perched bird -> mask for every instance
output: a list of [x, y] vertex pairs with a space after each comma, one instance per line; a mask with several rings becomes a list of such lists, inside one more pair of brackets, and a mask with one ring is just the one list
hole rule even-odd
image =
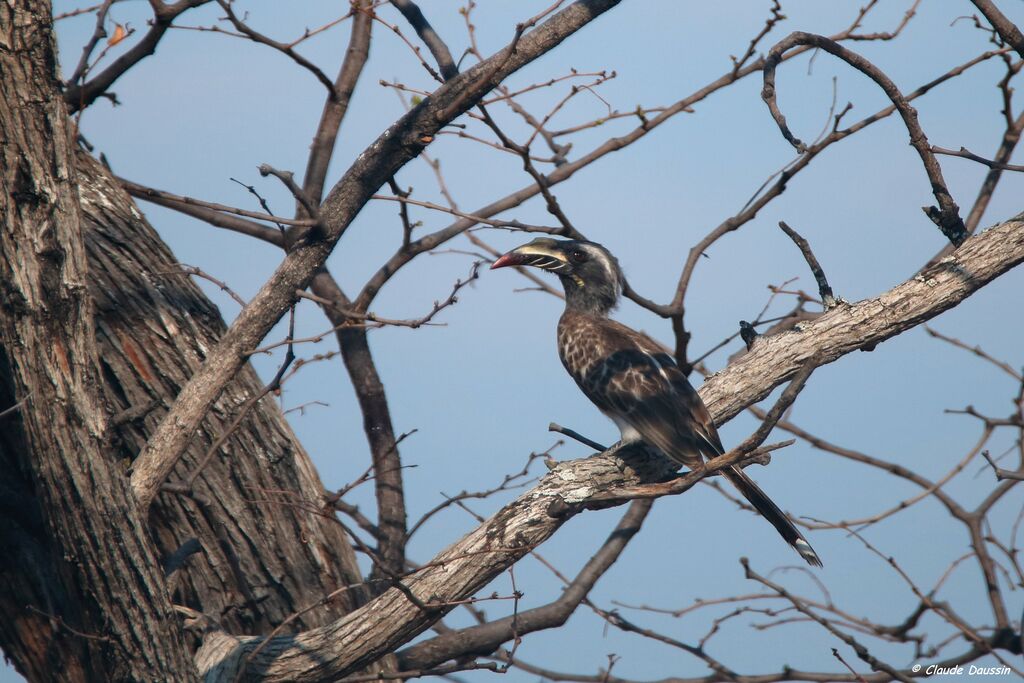
[[[585, 241], [538, 238], [497, 258], [491, 269], [512, 266], [533, 266], [558, 274], [566, 294], [566, 307], [558, 325], [558, 350], [562, 363], [586, 396], [620, 428], [623, 443], [641, 440], [680, 465], [699, 470], [705, 461], [725, 452], [709, 412], [672, 357], [650, 338], [608, 317], [620, 298], [625, 280], [616, 259], [600, 244]], [[723, 470], [724, 476], [809, 564], [821, 566], [820, 558], [782, 510], [737, 465]]]

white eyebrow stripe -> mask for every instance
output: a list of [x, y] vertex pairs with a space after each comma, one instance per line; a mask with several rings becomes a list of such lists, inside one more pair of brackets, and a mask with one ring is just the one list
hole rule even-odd
[[621, 291], [622, 287], [622, 282], [618, 270], [613, 263], [608, 255], [600, 248], [588, 245], [584, 247], [591, 256], [599, 260], [607, 275], [610, 281], [614, 283], [616, 288]]

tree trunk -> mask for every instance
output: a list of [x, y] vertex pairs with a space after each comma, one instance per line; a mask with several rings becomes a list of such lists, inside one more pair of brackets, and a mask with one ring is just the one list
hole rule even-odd
[[[212, 616], [231, 633], [267, 633], [293, 613], [336, 591], [334, 599], [290, 622], [285, 632], [323, 625], [364, 603], [360, 572], [343, 531], [323, 509], [323, 486], [272, 396], [259, 401], [197, 477], [189, 494], [162, 494], [150, 510], [148, 534], [127, 490], [126, 469], [187, 380], [226, 328], [216, 309], [180, 270], [176, 260], [105, 168], [83, 153], [74, 154], [56, 80], [47, 6], [35, 12], [21, 5], [0, 9], [0, 40], [28, 51], [1, 54], [4, 102], [0, 102], [3, 234], [0, 255], [0, 412], [22, 400], [21, 409], [0, 417], [0, 513], [10, 522], [0, 526], [0, 647], [29, 680], [174, 680], [193, 668], [166, 596]], [[264, 386], [248, 365], [229, 383], [168, 482], [184, 482], [249, 398]], [[183, 547], [196, 549], [164, 587], [159, 566]], [[114, 652], [119, 645], [129, 649], [130, 657]], [[142, 585], [116, 584], [119, 577]]]
[[[59, 88], [49, 2], [7, 0], [0, 8], [0, 163], [3, 170], [0, 192], [0, 311], [0, 362], [4, 407], [19, 406], [4, 417], [4, 473], [25, 527], [3, 530], [5, 579], [15, 569], [16, 587], [27, 590], [25, 596], [3, 591], [3, 606], [15, 612], [2, 622], [3, 647], [26, 674], [37, 679], [132, 681], [190, 681], [196, 676], [151, 543], [124, 474], [109, 455], [106, 412], [103, 407], [75, 173], [73, 133]], [[35, 542], [20, 548], [20, 535], [34, 532]]]
[[[176, 583], [176, 600], [216, 618], [226, 630], [236, 633], [266, 633], [290, 615], [336, 590], [362, 581], [350, 543], [330, 512], [324, 512], [324, 490], [317, 473], [272, 396], [261, 399], [195, 479], [191, 494], [162, 494], [150, 510], [151, 528], [161, 557], [168, 558], [189, 539], [196, 539], [203, 550], [189, 558]], [[110, 391], [114, 413], [135, 414], [116, 428], [118, 454], [126, 469], [195, 369], [226, 328], [217, 310], [182, 271], [176, 260], [106, 169], [81, 152], [79, 182], [86, 225], [86, 243], [92, 275], [91, 289], [97, 310], [97, 335], [104, 380]], [[248, 400], [262, 392], [263, 384], [248, 364], [225, 389], [168, 480], [171, 485], [185, 482]], [[340, 592], [327, 606], [304, 614], [289, 625], [289, 631], [323, 624], [363, 603], [363, 587]]]

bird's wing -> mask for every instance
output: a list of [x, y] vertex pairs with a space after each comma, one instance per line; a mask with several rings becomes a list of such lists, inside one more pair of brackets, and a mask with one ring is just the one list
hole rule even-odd
[[676, 461], [691, 467], [724, 452], [716, 430], [708, 412], [700, 398], [670, 355], [647, 337], [613, 321], [609, 321], [605, 331], [607, 352], [602, 361], [594, 365], [581, 387], [599, 407], [614, 414], [635, 429], [645, 441]]
[[[562, 359], [583, 391], [599, 408], [632, 427], [646, 443], [656, 448], [673, 460], [691, 468], [725, 452], [707, 408], [667, 351], [647, 336], [611, 320], [603, 320], [583, 326], [584, 334], [574, 334], [573, 350]], [[788, 543], [810, 564], [821, 567], [821, 560], [785, 513], [736, 465], [723, 472], [757, 511], [771, 523]], [[575, 370], [587, 369], [582, 375]]]

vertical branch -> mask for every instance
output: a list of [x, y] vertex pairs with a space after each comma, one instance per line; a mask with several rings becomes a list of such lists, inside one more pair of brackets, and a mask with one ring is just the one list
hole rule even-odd
[[813, 274], [818, 285], [823, 307], [826, 311], [834, 307], [838, 303], [829, 284], [825, 274], [809, 245], [808, 241], [791, 228], [785, 221], [779, 221], [778, 225], [783, 231], [796, 245], [800, 250]]
[[400, 457], [386, 393], [368, 344], [366, 327], [361, 325], [345, 326], [349, 321], [343, 310], [350, 308], [350, 302], [332, 276], [327, 271], [322, 271], [313, 280], [311, 287], [316, 296], [333, 303], [323, 305], [323, 310], [333, 326], [337, 327], [336, 336], [345, 366], [354, 389], [363, 417], [364, 428], [371, 453], [378, 513], [379, 544], [376, 552], [382, 566], [374, 566], [373, 574], [400, 575], [405, 571], [405, 546], [407, 538], [407, 523]]
[[427, 20], [418, 6], [410, 0], [391, 0], [391, 4], [398, 10], [413, 28], [430, 51], [438, 65], [441, 75], [446, 81], [459, 73], [451, 55], [449, 48], [436, 32]]
[[[359, 403], [373, 466], [378, 512], [379, 544], [377, 551], [382, 567], [374, 566], [374, 573], [400, 574], [405, 569], [406, 514], [400, 458], [386, 394], [368, 344], [367, 330], [364, 326], [343, 327], [348, 320], [341, 309], [348, 307], [349, 301], [334, 278], [324, 269], [314, 277], [310, 287], [316, 296], [334, 303], [322, 305], [325, 314], [337, 331], [336, 336], [344, 364]], [[356, 85], [367, 61], [371, 39], [374, 12], [372, 0], [358, 0], [353, 6], [354, 15], [350, 42], [336, 81], [333, 96], [328, 98], [312, 143], [304, 180], [303, 193], [307, 199], [317, 205], [321, 202], [327, 172], [340, 128]], [[297, 197], [299, 215], [306, 211]]]
[[313, 139], [305, 173], [303, 187], [305, 194], [318, 205], [321, 200], [326, 176], [341, 123], [347, 111], [350, 100], [368, 57], [372, 28], [372, 0], [358, 0], [354, 5], [354, 14], [349, 45], [334, 85], [334, 90], [325, 103], [319, 124]]

